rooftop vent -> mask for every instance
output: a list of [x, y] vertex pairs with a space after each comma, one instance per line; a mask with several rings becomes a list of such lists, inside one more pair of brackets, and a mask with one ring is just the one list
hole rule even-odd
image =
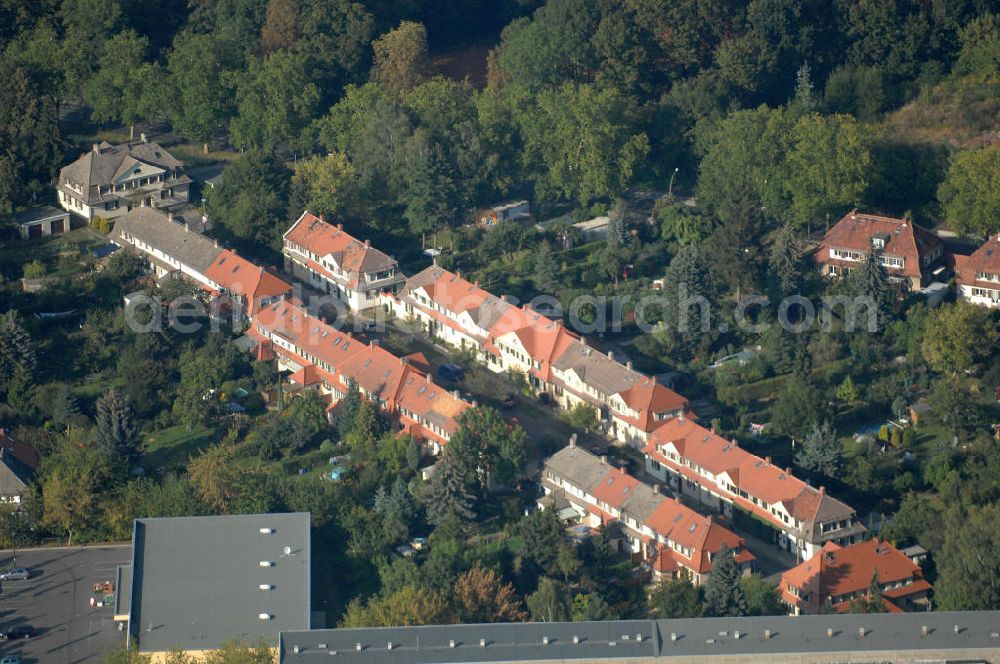
[[487, 642], [485, 638], [480, 638], [479, 642], [480, 646], [481, 647], [485, 648], [487, 644]]
[[392, 641], [388, 641], [387, 644], [387, 650], [392, 652], [394, 645]]
[[580, 640], [580, 638], [578, 635], [574, 635], [572, 638], [574, 644], [579, 644]]
[[765, 629], [764, 632], [763, 636], [764, 640], [769, 640], [771, 637], [771, 630], [769, 629]]
[[929, 632], [929, 628], [926, 624], [921, 627], [921, 636], [925, 637], [928, 636]]
[[259, 562], [259, 566], [263, 568], [272, 567], [276, 564], [272, 561], [263, 560]]
[[672, 632], [670, 635], [670, 639], [674, 642], [677, 641], [678, 637], [677, 633], [676, 632]]
[[269, 584], [260, 584], [259, 586], [259, 590], [262, 591], [270, 591], [274, 589], [274, 586]]
[[292, 649], [293, 653], [295, 654], [299, 654], [301, 650], [300, 646], [298, 645], [294, 645]]
[[867, 632], [865, 627], [860, 627], [858, 630], [859, 637], [861, 638], [865, 637]]
[[547, 645], [550, 643], [550, 639], [548, 636], [544, 636], [543, 635], [542, 640], [543, 645]]
[[455, 648], [457, 645], [456, 641], [454, 639], [450, 639], [452, 640], [449, 640], [449, 648]]
[[272, 619], [273, 617], [271, 614], [267, 613], [261, 613], [257, 615], [259, 619], [264, 621], [268, 621]]
[[259, 531], [262, 534], [272, 534], [276, 531], [272, 528], [268, 528], [264, 527], [265, 528], [260, 528]]

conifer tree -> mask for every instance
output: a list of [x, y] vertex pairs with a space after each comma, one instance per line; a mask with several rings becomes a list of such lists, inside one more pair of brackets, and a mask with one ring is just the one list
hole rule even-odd
[[535, 274], [534, 279], [536, 291], [547, 294], [553, 294], [558, 290], [559, 286], [556, 262], [550, 245], [548, 241], [543, 241], [538, 248], [535, 257]]
[[140, 429], [127, 398], [120, 392], [111, 388], [97, 401], [94, 432], [96, 442], [107, 449], [121, 455], [124, 459], [130, 459], [136, 455], [138, 451]]
[[868, 252], [858, 268], [850, 276], [851, 290], [856, 297], [869, 299], [876, 312], [876, 332], [881, 331], [889, 317], [893, 290], [885, 267], [881, 262], [881, 252], [873, 246]]
[[467, 485], [467, 479], [463, 476], [461, 467], [449, 453], [450, 448], [445, 448], [436, 471], [430, 481], [427, 506], [427, 520], [437, 527], [449, 529], [455, 528], [462, 529], [473, 520], [472, 497]]
[[705, 592], [705, 615], [712, 617], [735, 617], [747, 615], [747, 602], [740, 583], [741, 571], [729, 549], [724, 547], [715, 557]]
[[804, 469], [821, 473], [830, 477], [836, 476], [842, 457], [843, 449], [829, 423], [825, 420], [822, 424], [814, 423], [811, 430], [805, 437], [801, 450], [795, 458], [796, 463]]

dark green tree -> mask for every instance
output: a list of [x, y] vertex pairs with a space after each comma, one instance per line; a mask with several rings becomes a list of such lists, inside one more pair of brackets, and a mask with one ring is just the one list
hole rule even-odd
[[887, 271], [881, 260], [881, 252], [873, 246], [867, 253], [857, 269], [849, 275], [849, 286], [853, 295], [859, 298], [863, 298], [866, 304], [873, 307], [876, 314], [876, 322], [877, 332], [883, 330], [889, 319], [895, 292], [889, 280]]
[[731, 552], [724, 547], [714, 558], [713, 565], [705, 591], [705, 615], [717, 617], [735, 617], [747, 615], [747, 601], [740, 584], [741, 572]]
[[208, 143], [212, 136], [227, 125], [235, 110], [232, 80], [236, 73], [243, 65], [243, 52], [238, 45], [219, 35], [183, 32], [176, 37], [168, 56], [167, 67], [171, 89], [169, 97], [169, 112], [175, 128], [187, 138], [202, 141], [204, 151], [208, 152]]
[[468, 488], [466, 477], [463, 472], [462, 464], [456, 460], [449, 445], [445, 450], [429, 483], [428, 498], [426, 502], [427, 518], [429, 522], [449, 533], [463, 530], [475, 517], [472, 509], [473, 497]]
[[770, 250], [768, 256], [768, 271], [776, 294], [785, 297], [796, 293], [803, 286], [802, 257], [804, 252], [801, 242], [790, 226], [783, 226], [772, 236]]
[[836, 477], [843, 454], [843, 448], [829, 422], [824, 420], [822, 423], [814, 422], [811, 429], [803, 441], [801, 449], [795, 457], [795, 461], [798, 466], [806, 470], [823, 474], [832, 478]]
[[[288, 215], [286, 209], [290, 173], [283, 163], [270, 152], [249, 151], [230, 163], [226, 170], [223, 183], [211, 191], [208, 200], [208, 213], [211, 218], [218, 221], [233, 236], [241, 240], [250, 253], [261, 253], [260, 244], [275, 250], [279, 248], [280, 237], [286, 228]], [[296, 216], [303, 211], [295, 211]]]
[[118, 390], [111, 388], [97, 401], [94, 431], [95, 442], [107, 450], [116, 454], [127, 460], [134, 458], [138, 452], [140, 428], [127, 397]]
[[560, 287], [558, 274], [559, 268], [551, 246], [547, 240], [543, 240], [539, 245], [535, 253], [534, 274], [534, 286], [539, 293], [552, 294], [556, 293]]
[[711, 312], [716, 303], [716, 296], [714, 282], [698, 248], [694, 246], [684, 246], [672, 259], [666, 271], [664, 279], [663, 299], [665, 308], [664, 317], [682, 352], [692, 354], [706, 340], [711, 329]]
[[309, 79], [304, 58], [278, 50], [262, 59], [252, 58], [245, 73], [238, 77], [236, 91], [237, 114], [230, 123], [230, 130], [235, 144], [243, 147], [270, 150], [284, 143], [298, 140], [303, 130], [316, 116], [320, 96], [317, 87]]
[[855, 599], [850, 602], [849, 609], [850, 613], [868, 614], [873, 613], [886, 613], [887, 610], [883, 601], [883, 595], [877, 567], [873, 570], [873, 574], [868, 587], [865, 593], [862, 597]]
[[662, 581], [653, 587], [648, 596], [649, 616], [658, 619], [671, 619], [701, 617], [703, 609], [703, 604], [700, 589], [684, 579]]
[[510, 484], [516, 481], [519, 470], [524, 461], [527, 448], [527, 440], [524, 431], [518, 424], [509, 421], [498, 411], [488, 405], [465, 410], [458, 418], [459, 429], [451, 436], [448, 447], [454, 458], [469, 478], [476, 478], [480, 491], [486, 492], [495, 482]]

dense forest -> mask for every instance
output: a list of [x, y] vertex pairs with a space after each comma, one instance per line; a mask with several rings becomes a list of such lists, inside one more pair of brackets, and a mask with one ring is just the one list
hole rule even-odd
[[[675, 307], [681, 282], [705, 296], [728, 324], [743, 293], [766, 293], [775, 301], [754, 315], [773, 322], [781, 296], [866, 295], [879, 305], [876, 331], [833, 329], [793, 335], [775, 326], [763, 334], [717, 325], [707, 335], [665, 328], [643, 335], [633, 326], [597, 341], [625, 350], [643, 372], [676, 374], [678, 391], [707, 405], [713, 428], [744, 439], [750, 424], [766, 422], [768, 434], [745, 442], [853, 504], [891, 541], [928, 547], [936, 608], [999, 608], [1000, 454], [989, 426], [999, 418], [996, 315], [960, 301], [929, 309], [915, 294], [899, 291], [873, 256], [848, 280], [822, 281], [810, 261], [810, 243], [851, 208], [900, 216], [980, 241], [1000, 230], [1000, 3], [987, 0], [268, 0], [41, 0], [0, 3], [0, 216], [51, 198], [57, 170], [106, 133], [126, 136], [152, 126], [193, 161], [225, 161], [224, 183], [203, 193], [216, 235], [249, 256], [276, 265], [282, 234], [304, 209], [325, 214], [411, 267], [424, 267], [427, 241], [445, 249], [438, 263], [471, 274], [492, 291], [527, 299], [542, 291], [567, 304], [581, 294], [636, 296], [663, 277], [666, 308]], [[533, 498], [517, 491], [493, 492], [469, 471], [484, 459], [516, 469], [530, 452], [550, 452], [593, 422], [554, 414], [552, 439], [528, 441], [488, 406], [464, 423], [433, 483], [419, 480], [420, 453], [413, 441], [393, 435], [371, 404], [352, 394], [334, 427], [315, 398], [297, 398], [275, 414], [256, 397], [275, 386], [275, 368], [238, 351], [227, 333], [135, 334], [124, 324], [121, 301], [143, 269], [122, 251], [100, 272], [86, 256], [0, 251], [0, 420], [44, 455], [37, 488], [21, 512], [0, 514], [0, 544], [23, 544], [55, 537], [86, 541], [127, 538], [135, 516], [311, 510], [321, 551], [316, 595], [330, 599], [331, 621], [349, 625], [700, 615], [706, 592], [681, 582], [645, 593], [626, 582], [629, 572], [602, 536], [573, 547], [549, 512], [524, 515]], [[607, 241], [584, 243], [559, 224], [543, 233], [510, 223], [487, 232], [470, 226], [474, 210], [515, 198], [529, 199], [536, 219], [610, 217]], [[741, 613], [781, 612], [773, 587], [756, 575], [736, 582], [748, 602], [732, 609]], [[301, 473], [334, 454], [350, 454], [357, 474], [340, 485]], [[918, 403], [930, 408], [926, 421], [897, 433], [882, 425]], [[519, 385], [497, 386], [458, 355], [471, 377], [463, 387], [495, 397]], [[231, 417], [206, 391], [247, 392], [246, 413]], [[415, 535], [430, 535], [431, 552], [413, 561], [392, 554]], [[64, 276], [39, 294], [21, 293], [16, 280], [29, 274]], [[81, 307], [80, 324], [45, 323], [30, 314]], [[644, 190], [655, 193], [651, 212], [637, 219], [629, 201]], [[750, 348], [753, 360], [712, 369], [714, 360]], [[442, 53], [460, 61], [468, 79], [442, 66]], [[401, 353], [423, 349], [390, 337]], [[185, 288], [176, 284], [159, 289], [166, 298]], [[874, 422], [875, 434], [854, 435]]]

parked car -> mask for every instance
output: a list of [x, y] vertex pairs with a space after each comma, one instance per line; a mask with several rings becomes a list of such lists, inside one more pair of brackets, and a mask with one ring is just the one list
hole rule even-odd
[[21, 664], [21, 660], [19, 656], [15, 655], [4, 657], [0, 660], [0, 664]]
[[26, 580], [30, 578], [30, 572], [25, 568], [13, 568], [4, 572], [0, 572], [0, 581], [15, 580]]
[[34, 628], [28, 624], [22, 624], [11, 627], [7, 630], [0, 633], [0, 640], [12, 640], [29, 638], [34, 635]]
[[437, 373], [443, 378], [454, 381], [459, 381], [464, 379], [464, 371], [458, 365], [451, 363], [445, 363], [440, 366]]

